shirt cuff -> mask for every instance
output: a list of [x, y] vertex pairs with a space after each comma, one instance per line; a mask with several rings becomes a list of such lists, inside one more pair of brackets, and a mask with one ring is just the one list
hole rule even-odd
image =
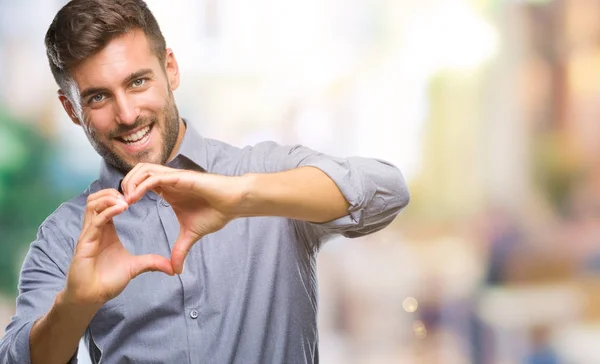
[[338, 187], [344, 197], [350, 205], [348, 210], [348, 214], [337, 219], [323, 223], [315, 223], [313, 224], [329, 230], [337, 230], [341, 232], [351, 229], [361, 228], [364, 224], [364, 207], [374, 196], [376, 192], [376, 186], [370, 180], [361, 178], [359, 175], [354, 175], [346, 160], [338, 161], [326, 159], [316, 161], [307, 163], [303, 166], [311, 166], [319, 169], [330, 177]]
[[31, 364], [30, 349], [30, 344], [29, 340], [31, 331], [34, 324], [34, 322], [29, 322], [24, 325], [16, 332], [13, 334], [14, 340], [10, 353], [9, 360], [14, 360], [9, 362], [9, 364]]

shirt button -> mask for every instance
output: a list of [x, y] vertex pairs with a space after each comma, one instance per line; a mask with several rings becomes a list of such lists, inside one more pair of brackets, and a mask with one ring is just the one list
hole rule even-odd
[[161, 202], [162, 206], [167, 207], [169, 207], [170, 206], [168, 202], [167, 201], [163, 199], [162, 201], [161, 199]]
[[199, 315], [198, 311], [194, 309], [190, 311], [190, 316], [192, 319], [196, 319]]

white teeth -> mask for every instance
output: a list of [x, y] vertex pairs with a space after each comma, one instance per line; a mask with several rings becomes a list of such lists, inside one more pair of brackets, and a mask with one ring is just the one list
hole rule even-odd
[[142, 129], [135, 133], [125, 136], [121, 138], [127, 142], [132, 143], [136, 142], [140, 140], [147, 135], [150, 129], [150, 126], [149, 126]]

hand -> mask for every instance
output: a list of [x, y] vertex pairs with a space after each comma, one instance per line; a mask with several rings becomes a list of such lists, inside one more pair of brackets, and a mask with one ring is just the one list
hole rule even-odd
[[128, 206], [123, 196], [116, 189], [106, 189], [90, 195], [88, 199], [84, 216], [83, 226], [69, 271], [63, 297], [71, 303], [100, 306], [122, 292], [131, 280], [142, 273], [149, 271], [161, 271], [170, 275], [174, 274], [171, 264], [167, 258], [153, 254], [138, 256], [131, 255], [123, 246], [118, 237], [112, 218], [126, 210]]
[[185, 258], [191, 247], [204, 236], [217, 231], [224, 227], [227, 223], [237, 217], [244, 190], [241, 177], [230, 177], [184, 170], [180, 170], [153, 164], [140, 163], [129, 172], [122, 182], [122, 186], [127, 202], [132, 204], [138, 201], [147, 191], [152, 190], [166, 200], [171, 206], [176, 215], [180, 225], [180, 234], [174, 245], [171, 256], [171, 261], [174, 271], [179, 274], [182, 272]]

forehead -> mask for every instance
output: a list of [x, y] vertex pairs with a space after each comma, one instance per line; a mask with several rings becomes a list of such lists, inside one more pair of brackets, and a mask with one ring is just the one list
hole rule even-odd
[[154, 69], [159, 67], [158, 59], [152, 51], [148, 40], [145, 34], [140, 30], [133, 30], [125, 34], [112, 39], [101, 51], [87, 58], [73, 70], [71, 74], [80, 91], [87, 87], [108, 87], [117, 85], [121, 81], [132, 73], [142, 69]]

